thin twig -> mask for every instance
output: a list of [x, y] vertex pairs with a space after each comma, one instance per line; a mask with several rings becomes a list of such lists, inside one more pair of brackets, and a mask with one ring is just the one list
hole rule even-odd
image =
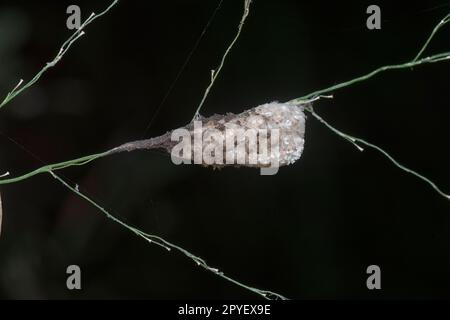
[[439, 62], [445, 60], [450, 60], [450, 52], [446, 52], [444, 53], [436, 54], [422, 59], [401, 64], [389, 65], [378, 68], [369, 73], [364, 75], [345, 82], [334, 85], [330, 87], [313, 92], [302, 97], [291, 100], [286, 103], [300, 104], [304, 101], [315, 97], [321, 95], [336, 91], [336, 90], [348, 87], [352, 85], [369, 79], [380, 73], [390, 70], [407, 69], [420, 65], [424, 64], [433, 63]]
[[[335, 91], [335, 90], [347, 87], [351, 85], [368, 79], [380, 73], [388, 70], [409, 68], [427, 63], [435, 63], [441, 61], [450, 59], [450, 52], [447, 52], [433, 55], [425, 58], [419, 59], [428, 46], [435, 35], [444, 25], [450, 22], [450, 14], [448, 14], [437, 24], [430, 35], [413, 60], [402, 64], [383, 66], [367, 74], [339, 84], [320, 90], [314, 92], [303, 97], [291, 100], [287, 103], [301, 104], [307, 101], [314, 101], [321, 98], [323, 94]], [[306, 107], [306, 110], [310, 112], [313, 116], [321, 122], [334, 133], [350, 142], [360, 151], [365, 150], [358, 144], [362, 144], [378, 151], [390, 160], [395, 166], [427, 183], [440, 195], [450, 201], [450, 196], [442, 191], [436, 184], [426, 177], [420, 174], [415, 171], [404, 166], [394, 159], [394, 158], [381, 148], [362, 139], [346, 134], [332, 126], [317, 114], [312, 107]]]
[[401, 164], [396, 160], [387, 152], [381, 148], [363, 139], [352, 136], [341, 131], [337, 129], [331, 125], [320, 116], [316, 113], [312, 107], [305, 107], [305, 109], [311, 113], [314, 117], [322, 123], [329, 129], [336, 134], [341, 137], [353, 144], [359, 151], [364, 151], [364, 149], [358, 145], [358, 143], [362, 144], [373, 149], [377, 151], [383, 155], [391, 161], [395, 166], [404, 171], [416, 177], [430, 185], [437, 193], [445, 198], [445, 199], [450, 200], [450, 195], [443, 192], [436, 184], [426, 177], [409, 168], [408, 168]]
[[327, 93], [333, 92], [339, 89], [347, 87], [356, 83], [364, 81], [369, 79], [380, 73], [390, 70], [401, 69], [406, 69], [414, 67], [423, 64], [434, 63], [450, 59], [450, 52], [446, 52], [429, 56], [425, 58], [419, 59], [423, 52], [424, 52], [435, 35], [443, 26], [450, 22], [450, 14], [448, 14], [438, 23], [414, 59], [405, 63], [399, 64], [389, 65], [380, 67], [364, 75], [345, 82], [334, 85], [327, 88], [316, 91], [299, 98], [294, 99], [289, 101], [288, 103], [301, 104], [304, 100], [308, 100]]
[[100, 17], [107, 13], [110, 9], [118, 3], [118, 0], [114, 0], [105, 10], [98, 14], [92, 13], [88, 19], [63, 43], [58, 52], [51, 62], [46, 63], [46, 65], [28, 82], [22, 86], [23, 80], [21, 79], [17, 85], [8, 93], [4, 99], [0, 104], [0, 109], [3, 107], [18, 95], [38, 81], [43, 74], [49, 69], [55, 66], [62, 58], [73, 44], [81, 37], [85, 34], [83, 29], [95, 20]]
[[211, 79], [210, 83], [206, 89], [192, 120], [192, 121], [196, 120], [199, 116], [200, 111], [209, 93], [221, 71], [227, 57], [229, 53], [238, 39], [241, 33], [242, 29], [249, 14], [250, 10], [251, 0], [244, 0], [244, 10], [238, 29], [237, 33], [225, 52], [221, 60], [219, 67], [215, 70], [211, 70]]
[[80, 191], [78, 187], [72, 187], [59, 176], [53, 172], [49, 171], [50, 174], [64, 186], [74, 193], [88, 202], [102, 212], [107, 217], [138, 236], [169, 251], [175, 250], [183, 254], [187, 257], [206, 270], [222, 278], [254, 293], [266, 299], [281, 299], [286, 300], [287, 298], [277, 293], [270, 291], [258, 289], [247, 285], [226, 275], [221, 271], [208, 265], [205, 260], [193, 254], [187, 250], [172, 243], [158, 236], [146, 233], [132, 226], [117, 218], [110, 213], [96, 202]]
[[440, 28], [441, 28], [447, 23], [450, 21], [450, 14], [448, 14], [436, 25], [431, 34], [428, 38], [427, 40], [414, 59], [412, 60], [413, 62], [418, 60], [422, 54], [426, 49], [436, 33], [438, 32]]
[[43, 166], [35, 170], [30, 172], [23, 175], [12, 178], [6, 179], [0, 179], [0, 185], [14, 183], [22, 181], [42, 173], [47, 173], [51, 171], [55, 171], [74, 166], [81, 166], [91, 162], [104, 156], [108, 155], [108, 152], [104, 152], [102, 153], [85, 156], [80, 158], [62, 162]]

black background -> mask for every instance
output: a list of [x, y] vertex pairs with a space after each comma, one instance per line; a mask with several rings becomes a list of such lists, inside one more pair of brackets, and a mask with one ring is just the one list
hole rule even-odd
[[[168, 156], [155, 152], [138, 152], [108, 157], [83, 167], [66, 169], [61, 174], [114, 214], [148, 232], [156, 234], [195, 253], [230, 276], [252, 286], [272, 290], [293, 298], [450, 298], [450, 203], [433, 191], [428, 185], [403, 172], [372, 150], [361, 153], [310, 117], [307, 122], [306, 143], [302, 159], [273, 176], [260, 176], [258, 170], [230, 168], [216, 171], [198, 166], [174, 166]], [[41, 166], [105, 150], [131, 140], [154, 136], [189, 123], [210, 79], [210, 70], [215, 68], [236, 31], [244, 1], [225, 1], [150, 127], [146, 129], [219, 1], [122, 1], [111, 12], [88, 27], [86, 33], [55, 68], [46, 73], [39, 82], [0, 111], [0, 174], [8, 170], [15, 176]], [[0, 298], [255, 298], [255, 295], [208, 273], [180, 254], [153, 246], [105, 218], [101, 213], [46, 174], [25, 181], [1, 187], [4, 217], [0, 246]], [[450, 11], [450, 4], [443, 1], [376, 1], [382, 11], [382, 30], [369, 31], [365, 26], [369, 2], [293, 1], [254, 1], [244, 30], [203, 108], [202, 114], [238, 112], [269, 101], [286, 101], [368, 72], [382, 65], [405, 62], [413, 58], [439, 20]], [[448, 76], [450, 64], [445, 62], [392, 72], [335, 92], [335, 99], [318, 102], [315, 110], [339, 129], [382, 146], [403, 163], [430, 178], [445, 190], [450, 191], [448, 124], [450, 117]], [[65, 26], [67, 5], [80, 4], [84, 20], [92, 11], [100, 12], [110, 1], [0, 1], [0, 86], [3, 97], [22, 78], [29, 79], [54, 56], [70, 33]], [[382, 267], [382, 291], [369, 291], [366, 287], [366, 267], [374, 263]], [[82, 269], [82, 291], [66, 290], [66, 266], [77, 263]], [[427, 54], [450, 50], [448, 25], [433, 41]]]

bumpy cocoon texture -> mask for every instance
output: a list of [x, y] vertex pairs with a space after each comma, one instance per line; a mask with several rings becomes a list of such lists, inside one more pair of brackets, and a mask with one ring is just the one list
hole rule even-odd
[[[294, 105], [274, 102], [261, 105], [238, 114], [216, 115], [209, 118], [200, 118], [201, 126], [190, 125], [190, 132], [194, 139], [193, 157], [206, 151], [210, 152], [215, 159], [213, 164], [205, 159], [201, 160], [203, 165], [223, 166], [230, 165], [240, 165], [254, 167], [282, 166], [292, 164], [300, 158], [304, 149], [305, 123], [306, 118], [303, 105]], [[215, 153], [223, 148], [223, 157], [217, 157]], [[195, 142], [195, 136], [202, 136], [201, 144]], [[230, 148], [230, 144], [225, 141], [235, 141], [234, 148]], [[240, 145], [246, 148], [240, 149], [235, 147]], [[218, 131], [222, 134], [217, 135]]]
[[300, 158], [304, 149], [305, 124], [306, 118], [304, 112], [304, 105], [300, 105], [272, 102], [245, 111], [239, 114], [214, 115], [207, 118], [202, 117], [183, 127], [170, 131], [160, 137], [126, 143], [109, 151], [110, 154], [141, 149], [163, 149], [170, 153], [174, 163], [197, 164], [216, 167], [231, 166], [243, 166], [264, 168], [271, 167], [278, 167], [292, 164]]

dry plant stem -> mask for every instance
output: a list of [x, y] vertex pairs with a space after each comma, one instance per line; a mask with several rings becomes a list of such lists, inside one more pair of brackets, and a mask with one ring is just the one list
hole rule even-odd
[[408, 62], [400, 64], [391, 65], [383, 66], [368, 73], [364, 75], [353, 79], [346, 82], [340, 83], [327, 88], [316, 91], [299, 98], [294, 99], [288, 102], [289, 103], [298, 104], [324, 94], [330, 93], [342, 88], [344, 88], [354, 84], [360, 82], [367, 80], [384, 71], [400, 69], [411, 68], [420, 65], [430, 63], [434, 63], [450, 59], [450, 52], [446, 52], [429, 56], [430, 57], [423, 58], [419, 60], [420, 57], [427, 48], [433, 38], [438, 31], [445, 25], [450, 22], [450, 14], [448, 14], [437, 24], [423, 46], [415, 57], [415, 58]]
[[418, 60], [422, 54], [426, 49], [431, 41], [435, 35], [439, 30], [441, 28], [447, 23], [450, 21], [450, 14], [448, 14], [436, 25], [431, 34], [425, 43], [416, 56], [412, 61], [414, 62]]
[[358, 138], [342, 132], [331, 125], [320, 116], [316, 113], [312, 107], [306, 107], [305, 110], [309, 111], [314, 117], [326, 126], [326, 127], [339, 136], [345, 139], [351, 143], [360, 151], [364, 151], [364, 149], [358, 144], [362, 144], [373, 149], [377, 151], [387, 158], [396, 166], [400, 169], [416, 177], [430, 185], [437, 193], [448, 200], [450, 200], [450, 195], [445, 193], [433, 182], [429, 179], [413, 170], [408, 168], [401, 164], [396, 160], [387, 152], [381, 148], [371, 143], [364, 140], [365, 139]]
[[226, 275], [221, 271], [208, 265], [205, 260], [193, 254], [185, 249], [174, 244], [160, 237], [146, 233], [126, 223], [112, 215], [109, 212], [87, 196], [78, 190], [79, 188], [71, 186], [60, 177], [53, 172], [49, 171], [50, 174], [64, 186], [85, 200], [105, 214], [106, 217], [112, 220], [133, 233], [151, 243], [153, 243], [169, 251], [175, 250], [183, 254], [188, 258], [195, 262], [197, 265], [202, 267], [206, 270], [222, 278], [254, 293], [266, 299], [280, 299], [284, 300], [288, 298], [274, 292], [255, 288], [244, 284]]
[[298, 104], [302, 103], [306, 100], [310, 100], [310, 99], [323, 94], [331, 93], [335, 91], [352, 85], [369, 79], [380, 73], [390, 70], [394, 70], [411, 68], [417, 66], [424, 64], [433, 63], [439, 62], [445, 60], [450, 60], [450, 52], [446, 52], [427, 57], [422, 59], [401, 64], [383, 66], [367, 74], [339, 84], [323, 89], [314, 92], [306, 95], [305, 96], [288, 101], [287, 103]]
[[[416, 66], [427, 63], [434, 63], [450, 59], [450, 52], [447, 52], [433, 55], [419, 60], [420, 57], [426, 49], [437, 32], [446, 24], [450, 22], [450, 14], [448, 14], [437, 24], [423, 46], [419, 51], [415, 58], [410, 61], [403, 64], [384, 66], [377, 69], [363, 76], [355, 78], [349, 81], [314, 92], [303, 97], [292, 100], [289, 103], [303, 103], [313, 101], [320, 99], [322, 94], [329, 93], [341, 88], [347, 87], [356, 83], [364, 81], [384, 71], [398, 69], [410, 68]], [[445, 193], [432, 181], [419, 173], [404, 166], [394, 159], [391, 155], [381, 148], [362, 139], [346, 134], [332, 126], [317, 114], [311, 106], [304, 109], [311, 113], [311, 114], [333, 132], [351, 143], [360, 151], [364, 150], [358, 143], [362, 144], [378, 151], [386, 157], [396, 166], [400, 169], [416, 177], [430, 185], [437, 193], [446, 199], [450, 201], [450, 195]]]
[[242, 29], [249, 14], [250, 10], [251, 0], [244, 0], [244, 10], [238, 29], [237, 33], [222, 57], [221, 62], [217, 70], [212, 70], [211, 79], [210, 83], [206, 89], [201, 101], [196, 111], [192, 120], [193, 121], [198, 117], [201, 109], [210, 91], [214, 84], [222, 69], [226, 59], [229, 53], [238, 39], [241, 33]]
[[[210, 267], [202, 258], [196, 256], [185, 249], [169, 242], [158, 236], [148, 234], [138, 229], [127, 224], [114, 216], [101, 206], [84, 194], [76, 187], [72, 187], [60, 177], [53, 172], [53, 170], [61, 170], [68, 166], [69, 162], [63, 162], [56, 165], [45, 166], [26, 175], [16, 178], [5, 180], [0, 180], [0, 184], [17, 182], [23, 180], [40, 173], [49, 173], [67, 188], [94, 206], [102, 212], [110, 219], [142, 238], [161, 247], [169, 250], [174, 249], [182, 253], [189, 258], [205, 269], [228, 281], [257, 294], [267, 299], [286, 299], [285, 297], [277, 293], [271, 291], [258, 289], [247, 285], [232, 278], [215, 268]], [[86, 164], [96, 159], [117, 153], [142, 149], [149, 149], [160, 148], [170, 137], [170, 133], [166, 134], [156, 138], [128, 143], [122, 145], [105, 152], [85, 157], [80, 158], [75, 161], [71, 161], [69, 166]]]
[[4, 179], [0, 179], [0, 185], [14, 183], [22, 181], [42, 173], [47, 173], [51, 171], [55, 171], [74, 166], [81, 166], [86, 164], [92, 161], [108, 155], [108, 152], [100, 153], [82, 157], [77, 159], [62, 162], [54, 164], [46, 165], [39, 168], [26, 174], [14, 178]]
[[70, 48], [79, 38], [85, 34], [84, 30], [86, 26], [87, 26], [95, 20], [100, 17], [107, 13], [110, 9], [118, 3], [118, 0], [114, 0], [105, 10], [98, 14], [92, 13], [88, 19], [63, 43], [58, 52], [51, 62], [49, 62], [28, 82], [22, 85], [24, 81], [21, 79], [11, 92], [8, 93], [4, 99], [0, 104], [0, 109], [3, 107], [18, 95], [38, 81], [43, 74], [49, 69], [55, 66], [62, 58]]

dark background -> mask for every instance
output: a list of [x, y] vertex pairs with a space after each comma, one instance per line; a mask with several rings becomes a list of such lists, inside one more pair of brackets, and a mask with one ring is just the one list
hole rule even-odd
[[[394, 167], [389, 161], [371, 150], [361, 153], [311, 117], [307, 121], [306, 144], [302, 159], [273, 176], [260, 176], [258, 170], [229, 168], [218, 171], [196, 166], [174, 166], [169, 157], [157, 152], [137, 152], [105, 158], [83, 167], [66, 169], [61, 174], [114, 214], [148, 232], [156, 234], [195, 253], [230, 276], [252, 286], [272, 290], [293, 298], [450, 298], [450, 203], [422, 182]], [[131, 140], [155, 136], [189, 122], [222, 55], [234, 35], [242, 13], [243, 1], [225, 1], [150, 127], [145, 130], [219, 1], [122, 1], [111, 12], [88, 27], [85, 35], [58, 64], [36, 84], [0, 111], [0, 173], [10, 171], [14, 177], [41, 166], [105, 150]], [[258, 297], [205, 271], [183, 256], [149, 244], [114, 223], [48, 175], [40, 175], [20, 183], [0, 186], [4, 210], [3, 231], [0, 240], [0, 298], [253, 298]], [[366, 28], [366, 8], [373, 2], [289, 1], [255, 1], [243, 31], [203, 109], [203, 114], [238, 112], [269, 101], [286, 101], [368, 72], [382, 65], [405, 62], [413, 58], [437, 22], [450, 11], [450, 4], [443, 1], [376, 1], [382, 11], [382, 30], [370, 31]], [[443, 62], [407, 70], [392, 71], [334, 93], [336, 98], [316, 103], [316, 110], [339, 129], [382, 146], [403, 163], [430, 178], [449, 193], [450, 189], [448, 127], [450, 116], [449, 63]], [[22, 78], [29, 79], [53, 56], [70, 33], [65, 26], [67, 5], [80, 4], [84, 21], [91, 11], [101, 12], [111, 1], [0, 1], [0, 85], [2, 97]], [[382, 267], [382, 290], [370, 292], [366, 287], [366, 267], [374, 263]], [[66, 266], [77, 263], [82, 269], [82, 291], [66, 290]], [[449, 25], [433, 41], [427, 54], [450, 50]]]

